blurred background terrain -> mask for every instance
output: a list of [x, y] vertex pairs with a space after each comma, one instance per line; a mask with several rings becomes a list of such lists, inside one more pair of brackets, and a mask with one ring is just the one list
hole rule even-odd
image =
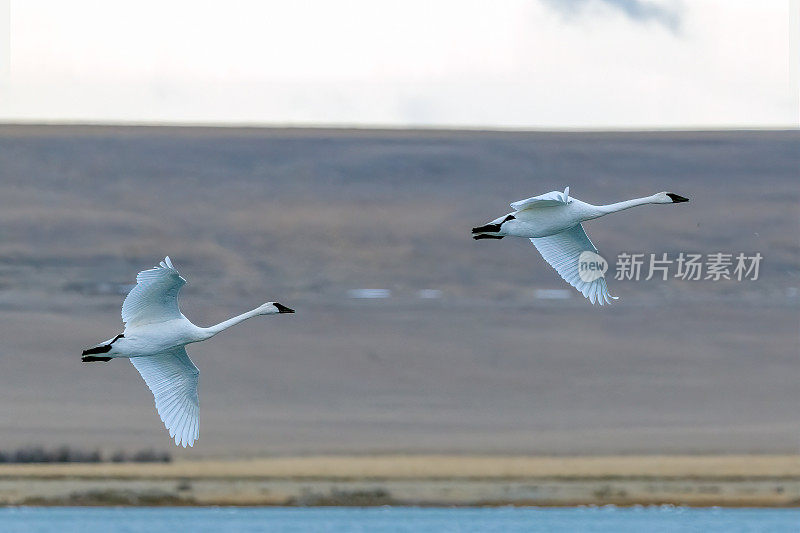
[[[557, 133], [374, 130], [53, 126], [0, 126], [0, 437], [0, 449], [31, 445], [84, 447], [111, 450], [174, 449], [155, 411], [150, 393], [130, 363], [80, 364], [81, 349], [121, 332], [120, 306], [137, 273], [169, 254], [187, 281], [181, 307], [190, 320], [206, 326], [275, 299], [298, 310], [296, 315], [255, 319], [188, 351], [201, 371], [201, 437], [193, 450], [176, 453], [195, 457], [309, 453], [428, 452], [568, 454], [800, 452], [800, 297], [799, 200], [800, 136], [797, 131]], [[508, 203], [569, 185], [572, 196], [599, 205], [668, 190], [692, 198], [689, 204], [642, 207], [585, 224], [600, 253], [612, 261], [621, 252], [761, 253], [764, 257], [758, 281], [609, 281], [609, 287], [622, 298], [611, 307], [592, 307], [556, 275], [527, 240], [472, 241], [469, 229], [510, 211]], [[384, 289], [389, 298], [357, 299], [360, 289]]]

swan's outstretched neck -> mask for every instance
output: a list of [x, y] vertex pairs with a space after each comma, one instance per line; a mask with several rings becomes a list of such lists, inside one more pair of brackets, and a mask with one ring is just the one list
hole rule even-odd
[[220, 323], [203, 329], [209, 337], [213, 336], [227, 329], [248, 319], [259, 315], [261, 308], [257, 308], [226, 320]]
[[206, 336], [208, 338], [235, 325], [255, 316], [262, 315], [290, 313], [294, 313], [294, 310], [276, 302], [269, 302], [257, 308], [239, 315], [207, 328], [201, 328]]
[[644, 197], [606, 205], [595, 206], [599, 213], [598, 216], [616, 212], [643, 205], [657, 203], [662, 203], [658, 194], [653, 196]]

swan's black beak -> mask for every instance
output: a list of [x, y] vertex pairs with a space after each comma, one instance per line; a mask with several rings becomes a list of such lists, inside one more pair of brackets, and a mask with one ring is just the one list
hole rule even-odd
[[295, 313], [295, 310], [294, 310], [283, 305], [279, 303], [275, 302], [273, 305], [278, 309], [279, 313]]
[[689, 200], [690, 199], [681, 196], [674, 193], [667, 193], [667, 196], [675, 203], [688, 202]]

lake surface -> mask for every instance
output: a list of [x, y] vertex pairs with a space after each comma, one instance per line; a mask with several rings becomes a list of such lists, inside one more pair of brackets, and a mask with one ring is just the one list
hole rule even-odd
[[624, 508], [607, 507], [597, 508], [406, 508], [402, 507], [370, 508], [12, 508], [0, 509], [0, 530], [9, 533], [25, 532], [106, 533], [146, 531], [152, 533], [183, 531], [204, 532], [230, 531], [241, 532], [343, 532], [360, 531], [374, 533], [415, 532], [544, 532], [559, 531], [582, 532], [749, 532], [800, 532], [800, 509], [694, 509], [666, 506]]

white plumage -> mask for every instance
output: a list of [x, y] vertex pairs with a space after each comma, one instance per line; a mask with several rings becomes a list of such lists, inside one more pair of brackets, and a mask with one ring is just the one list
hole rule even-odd
[[529, 238], [548, 264], [552, 266], [562, 278], [579, 291], [593, 304], [603, 305], [617, 298], [610, 295], [604, 276], [590, 281], [583, 280], [579, 272], [579, 258], [584, 251], [599, 253], [582, 227], [582, 222], [594, 219], [607, 214], [646, 204], [666, 204], [685, 202], [689, 199], [673, 193], [663, 192], [650, 196], [608, 205], [595, 206], [570, 197], [568, 187], [562, 192], [555, 191], [509, 204], [516, 210], [472, 230], [474, 239], [501, 239], [508, 236]]
[[521, 211], [525, 209], [539, 207], [547, 207], [565, 205], [568, 203], [569, 187], [566, 187], [564, 192], [552, 191], [538, 196], [515, 202], [509, 205], [516, 211]]
[[558, 273], [561, 277], [580, 292], [593, 304], [597, 303], [603, 305], [618, 297], [610, 296], [604, 276], [589, 282], [582, 280], [578, 270], [578, 258], [583, 251], [592, 251], [597, 254], [597, 249], [586, 234], [581, 224], [577, 225], [560, 233], [549, 236], [530, 239], [541, 255]]
[[140, 272], [136, 279], [137, 283], [124, 300], [122, 308], [122, 319], [127, 327], [134, 327], [157, 322], [161, 322], [182, 317], [178, 304], [177, 298], [180, 290], [186, 282], [178, 273], [168, 256], [156, 267]]
[[162, 354], [146, 357], [133, 357], [129, 360], [139, 372], [154, 396], [157, 412], [177, 444], [192, 446], [199, 434], [198, 416], [199, 412], [198, 383], [199, 371], [188, 356], [184, 347], [177, 347]]
[[186, 353], [185, 345], [205, 340], [230, 327], [253, 316], [295, 312], [278, 302], [268, 302], [253, 310], [208, 328], [199, 327], [190, 322], [181, 312], [178, 303], [178, 293], [186, 282], [174, 267], [168, 256], [156, 267], [137, 274], [137, 284], [125, 298], [122, 308], [122, 319], [126, 326], [122, 334], [84, 351], [81, 359], [85, 362], [108, 361], [114, 358], [129, 358], [142, 377], [154, 396], [157, 412], [177, 445], [192, 446], [199, 435], [198, 370]]

